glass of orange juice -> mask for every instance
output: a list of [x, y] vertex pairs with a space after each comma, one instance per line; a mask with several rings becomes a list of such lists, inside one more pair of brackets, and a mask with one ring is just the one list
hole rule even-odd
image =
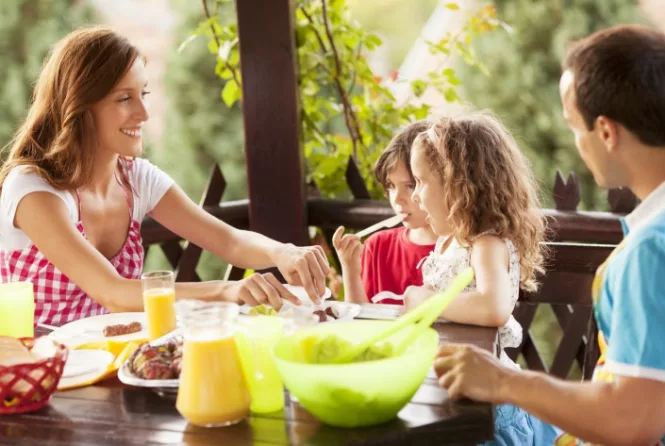
[[191, 310], [183, 317], [184, 333], [184, 342], [182, 364], [176, 407], [180, 414], [192, 424], [204, 427], [215, 427], [231, 425], [239, 422], [249, 416], [251, 397], [244, 377], [235, 339], [235, 323], [239, 310], [237, 304], [225, 302], [213, 302]]
[[171, 332], [176, 329], [175, 290], [175, 286], [174, 275], [172, 271], [157, 271], [145, 273], [141, 276], [144, 307], [147, 318], [148, 339], [152, 341]]

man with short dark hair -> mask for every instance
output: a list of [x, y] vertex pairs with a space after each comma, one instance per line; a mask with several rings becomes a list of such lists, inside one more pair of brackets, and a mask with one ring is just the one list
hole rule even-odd
[[440, 384], [449, 390], [451, 397], [465, 397], [501, 404], [513, 404], [570, 433], [560, 435], [556, 445], [578, 445], [580, 439], [593, 443], [620, 445], [653, 445], [665, 442], [665, 251], [665, 34], [647, 27], [623, 25], [600, 31], [574, 44], [566, 57], [560, 87], [565, 119], [574, 135], [579, 153], [600, 187], [628, 187], [643, 202], [622, 221], [626, 237], [596, 273], [592, 289], [595, 315], [599, 329], [600, 358], [591, 382], [566, 382], [541, 373], [504, 368], [493, 356], [469, 346], [449, 345], [442, 347], [435, 365]]

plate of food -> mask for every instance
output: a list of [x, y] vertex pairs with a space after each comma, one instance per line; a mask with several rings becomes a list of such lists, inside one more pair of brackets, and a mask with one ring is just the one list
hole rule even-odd
[[324, 294], [321, 298], [321, 304], [315, 305], [309, 297], [304, 287], [285, 284], [284, 287], [293, 294], [301, 301], [301, 305], [295, 305], [287, 301], [283, 301], [283, 305], [279, 312], [268, 304], [264, 304], [253, 307], [245, 304], [239, 307], [241, 315], [277, 315], [291, 317], [307, 318], [314, 314], [318, 317], [320, 321], [335, 320], [341, 318], [347, 319], [351, 315], [351, 319], [357, 316], [360, 311], [359, 306], [355, 315], [356, 309], [352, 307], [344, 307], [336, 305], [342, 303], [334, 301], [327, 301], [332, 297], [332, 293], [330, 289], [326, 288]]
[[60, 327], [51, 332], [48, 336], [54, 340], [65, 345], [71, 349], [88, 342], [111, 340], [122, 342], [133, 341], [147, 339], [148, 335], [146, 327], [146, 322], [145, 313], [139, 312], [134, 312], [130, 313], [113, 313], [81, 319], [71, 322]]
[[335, 301], [325, 301], [317, 306], [304, 304], [299, 306], [294, 305], [289, 302], [285, 302], [279, 312], [266, 303], [255, 307], [244, 306], [240, 308], [241, 314], [249, 316], [262, 315], [273, 316], [277, 316], [294, 319], [303, 319], [312, 318], [317, 322], [331, 322], [339, 320], [350, 320], [355, 318], [361, 313], [361, 305]]
[[118, 371], [118, 379], [125, 384], [140, 387], [151, 388], [161, 394], [169, 393], [176, 393], [179, 385], [183, 348], [183, 340], [181, 335], [174, 335], [170, 337], [165, 337], [158, 341], [151, 343], [145, 343], [138, 347]]

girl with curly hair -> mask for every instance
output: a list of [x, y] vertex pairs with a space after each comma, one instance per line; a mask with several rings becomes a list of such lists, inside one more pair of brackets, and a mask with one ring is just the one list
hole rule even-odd
[[[520, 290], [533, 291], [537, 288], [536, 275], [543, 271], [543, 242], [546, 225], [539, 209], [536, 184], [527, 161], [509, 132], [490, 114], [480, 113], [454, 118], [444, 118], [417, 137], [412, 148], [411, 165], [416, 184], [413, 198], [427, 213], [427, 220], [435, 233], [441, 235], [434, 250], [422, 264], [423, 286], [409, 288], [404, 295], [407, 308], [417, 306], [436, 292], [447, 288], [457, 273], [470, 266], [474, 269], [475, 278], [441, 315], [445, 320], [474, 325], [498, 327], [502, 348], [519, 346], [522, 339], [522, 328], [512, 315]], [[498, 406], [495, 418], [495, 440], [488, 444], [540, 445], [555, 437], [555, 432], [515, 406]], [[501, 361], [518, 368], [501, 350]]]

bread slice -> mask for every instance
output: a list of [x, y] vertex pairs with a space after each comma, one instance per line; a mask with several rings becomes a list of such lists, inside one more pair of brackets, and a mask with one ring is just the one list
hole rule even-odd
[[[41, 337], [36, 340], [31, 351], [22, 344], [18, 339], [0, 336], [0, 366], [11, 366], [25, 364], [32, 364], [42, 360], [56, 355], [58, 349], [57, 345], [52, 339], [45, 337]], [[31, 383], [22, 378], [13, 384], [11, 393], [20, 395], [28, 392], [32, 387]], [[42, 380], [41, 387], [33, 395], [33, 400], [39, 398], [43, 395], [42, 391], [47, 391], [53, 386], [56, 378], [51, 374]], [[0, 385], [5, 385], [15, 379], [16, 374], [8, 370], [4, 372], [0, 372]], [[30, 371], [29, 376], [38, 382], [47, 372], [47, 368], [40, 367]]]
[[33, 363], [38, 361], [39, 359], [34, 356], [22, 342], [15, 338], [10, 337], [0, 336], [0, 366], [10, 366], [18, 364]]

